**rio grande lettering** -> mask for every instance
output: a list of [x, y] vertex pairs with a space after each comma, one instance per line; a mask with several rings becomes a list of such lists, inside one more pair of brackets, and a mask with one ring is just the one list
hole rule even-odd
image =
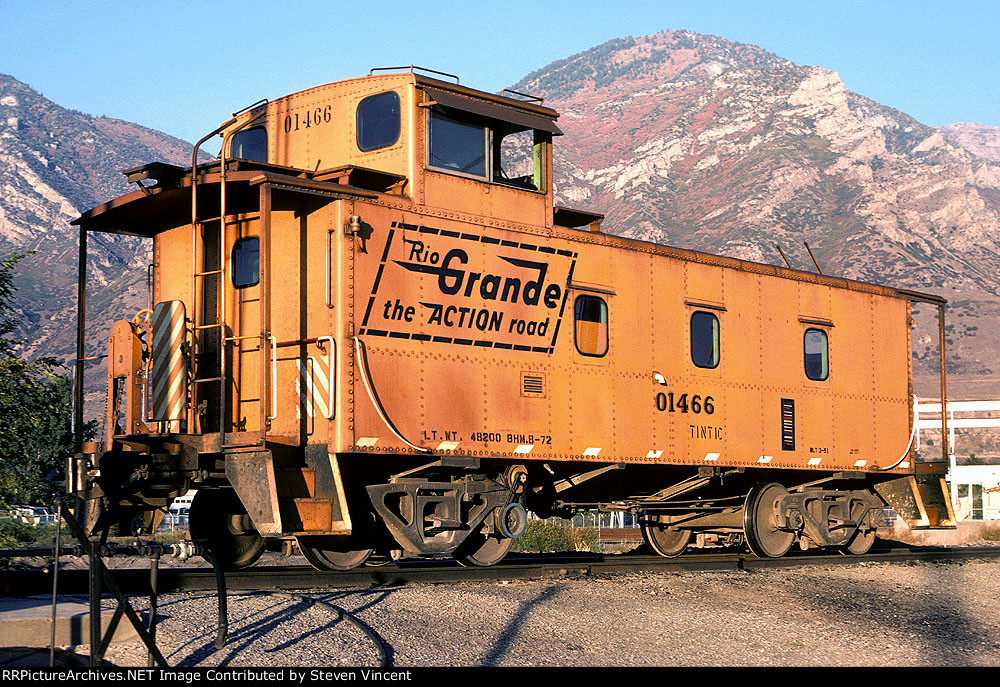
[[[406, 249], [406, 259], [393, 262], [411, 272], [432, 275], [439, 292], [445, 297], [498, 302], [498, 309], [483, 308], [445, 302], [419, 301], [422, 311], [415, 306], [406, 304], [397, 298], [383, 302], [383, 319], [390, 321], [412, 323], [418, 321], [431, 326], [519, 336], [545, 337], [551, 334], [554, 327], [549, 311], [562, 307], [563, 287], [556, 282], [546, 282], [549, 267], [548, 263], [506, 256], [495, 256], [515, 269], [509, 275], [466, 269], [470, 255], [462, 248], [451, 248], [443, 254], [432, 249], [422, 241], [403, 239]], [[538, 308], [545, 314], [537, 318], [514, 317], [500, 307], [500, 303]]]
[[536, 306], [541, 302], [547, 309], [555, 309], [561, 305], [562, 289], [558, 283], [545, 284], [545, 278], [548, 267], [547, 263], [526, 260], [510, 257], [498, 256], [504, 261], [514, 266], [529, 271], [516, 277], [478, 272], [467, 272], [463, 266], [469, 263], [468, 253], [460, 248], [450, 249], [442, 259], [439, 253], [430, 251], [423, 242], [404, 240], [411, 248], [407, 261], [394, 261], [409, 271], [437, 275], [437, 285], [443, 295], [471, 298], [475, 295], [484, 300], [497, 300], [506, 303]]
[[[480, 348], [547, 354], [554, 352], [568, 296], [565, 285], [574, 271], [577, 256], [574, 252], [469, 233], [393, 222], [387, 237], [360, 330], [366, 336]], [[397, 234], [399, 227], [420, 233], [419, 239]]]

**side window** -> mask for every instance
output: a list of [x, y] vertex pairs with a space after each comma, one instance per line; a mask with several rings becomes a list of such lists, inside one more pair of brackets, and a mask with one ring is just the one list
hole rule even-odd
[[718, 318], [712, 313], [701, 311], [692, 313], [691, 322], [691, 355], [692, 361], [697, 367], [706, 368], [716, 368], [720, 361], [720, 331]]
[[231, 260], [231, 274], [234, 288], [243, 288], [253, 286], [259, 283], [259, 237], [248, 237], [239, 239], [233, 245]]
[[602, 357], [608, 352], [608, 308], [604, 300], [598, 297], [582, 295], [575, 299], [575, 340], [577, 349], [582, 355], [597, 357]]
[[808, 379], [818, 381], [823, 381], [827, 379], [829, 374], [829, 349], [827, 333], [821, 330], [809, 328], [804, 335], [804, 363], [805, 373]]
[[267, 163], [268, 154], [267, 147], [267, 132], [265, 127], [252, 127], [234, 134], [231, 140], [230, 157]]
[[487, 128], [483, 125], [451, 118], [441, 113], [431, 110], [430, 115], [429, 138], [429, 166], [451, 172], [455, 172], [480, 177], [486, 177]]
[[356, 118], [357, 132], [357, 146], [362, 151], [369, 151], [389, 146], [393, 144], [398, 140], [400, 132], [400, 102], [399, 95], [392, 90], [363, 99], [358, 105]]
[[437, 106], [427, 110], [426, 167], [432, 170], [473, 177], [496, 184], [532, 191], [543, 190], [545, 186], [544, 169], [547, 151], [551, 141], [551, 133], [524, 123], [517, 123], [496, 118], [474, 110], [466, 111], [456, 107]]

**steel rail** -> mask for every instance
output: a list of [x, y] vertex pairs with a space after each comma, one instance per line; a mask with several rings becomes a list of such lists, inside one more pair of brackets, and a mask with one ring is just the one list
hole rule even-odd
[[[819, 551], [796, 552], [777, 559], [762, 559], [743, 551], [706, 554], [688, 554], [672, 559], [634, 554], [511, 555], [495, 566], [483, 568], [464, 568], [449, 560], [406, 561], [379, 567], [363, 567], [343, 572], [319, 572], [308, 566], [262, 566], [226, 574], [227, 588], [231, 590], [312, 590], [338, 588], [432, 584], [519, 579], [553, 578], [624, 573], [637, 571], [666, 572], [740, 571], [815, 566], [852, 565], [862, 563], [899, 563], [957, 561], [1000, 558], [1000, 547], [966, 547], [944, 548], [902, 546], [872, 551], [864, 555], [849, 555]], [[158, 571], [159, 593], [216, 590], [216, 577], [211, 567], [161, 567]], [[52, 570], [51, 566], [43, 569], [0, 570], [0, 594], [7, 596], [32, 596], [51, 591]], [[149, 589], [149, 567], [111, 569], [122, 591], [129, 594], [145, 594]], [[60, 594], [85, 594], [87, 590], [87, 570], [60, 567]]]

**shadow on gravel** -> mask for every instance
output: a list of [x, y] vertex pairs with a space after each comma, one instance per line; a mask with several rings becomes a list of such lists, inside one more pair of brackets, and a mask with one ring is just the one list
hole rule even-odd
[[[366, 591], [346, 591], [314, 597], [338, 608], [353, 618], [350, 623], [341, 615], [319, 606], [285, 597], [272, 597], [266, 606], [245, 616], [233, 616], [242, 595], [237, 594], [229, 596], [229, 634], [225, 645], [221, 650], [215, 648], [215, 614], [209, 620], [214, 624], [208, 631], [181, 644], [167, 659], [169, 663], [183, 655], [176, 667], [196, 667], [209, 656], [219, 653], [225, 654], [218, 666], [227, 667], [245, 649], [253, 645], [289, 621], [297, 618], [307, 625], [316, 625], [316, 619], [326, 613], [329, 621], [264, 651], [268, 653], [277, 653], [293, 647], [301, 641], [339, 627], [347, 631], [359, 632], [355, 624], [363, 627], [362, 632], [369, 635], [361, 638], [362, 643], [370, 640], [379, 642], [385, 655], [385, 667], [393, 664], [394, 652], [390, 644], [368, 625], [356, 617], [356, 614], [381, 602], [394, 592], [390, 589]], [[342, 608], [336, 603], [338, 599], [371, 597], [355, 609]], [[317, 614], [309, 618], [302, 618], [303, 612], [314, 608]], [[267, 599], [266, 595], [254, 596], [246, 595], [250, 598]], [[185, 601], [180, 600], [164, 605], [160, 608]], [[373, 647], [373, 653], [378, 651], [378, 647]]]
[[899, 586], [884, 582], [868, 582], [863, 585], [845, 580], [825, 579], [821, 595], [814, 589], [801, 591], [802, 607], [815, 609], [817, 617], [864, 623], [873, 639], [898, 642], [901, 638], [906, 646], [920, 657], [917, 665], [940, 666], [972, 666], [997, 665], [1000, 652], [1000, 634], [995, 627], [983, 627], [981, 622], [967, 613], [968, 599], [961, 593], [965, 585], [955, 585], [955, 564], [942, 564], [949, 568], [947, 576], [941, 564], [927, 566], [920, 586]]
[[479, 665], [493, 668], [500, 662], [510, 649], [512, 642], [517, 636], [521, 626], [529, 614], [537, 607], [552, 599], [561, 592], [561, 587], [553, 585], [543, 590], [535, 599], [522, 602], [516, 613], [501, 632], [499, 637], [493, 648], [483, 659]]
[[181, 660], [177, 667], [189, 667], [196, 666], [209, 656], [218, 652], [227, 654], [218, 664], [221, 668], [227, 666], [244, 649], [253, 644], [283, 623], [300, 615], [310, 607], [306, 604], [282, 599], [275, 599], [264, 608], [234, 622], [233, 613], [237, 597], [229, 597], [229, 633], [225, 646], [220, 650], [214, 646], [214, 632], [204, 634], [181, 645], [179, 651], [200, 641], [199, 646]]

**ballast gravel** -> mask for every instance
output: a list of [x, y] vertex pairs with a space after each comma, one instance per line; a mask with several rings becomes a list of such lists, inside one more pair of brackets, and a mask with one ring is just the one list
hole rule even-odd
[[[1000, 666], [1000, 566], [995, 559], [942, 563], [870, 563], [719, 572], [640, 572], [530, 581], [486, 582], [300, 592], [341, 608], [369, 632], [327, 608], [273, 595], [229, 595], [229, 642], [220, 650], [215, 649], [216, 601], [211, 593], [161, 595], [159, 606], [158, 645], [170, 666], [326, 666], [378, 667], [382, 659], [376, 641], [393, 667], [453, 666]], [[146, 650], [141, 644], [112, 646], [106, 660], [117, 666], [146, 666]]]

